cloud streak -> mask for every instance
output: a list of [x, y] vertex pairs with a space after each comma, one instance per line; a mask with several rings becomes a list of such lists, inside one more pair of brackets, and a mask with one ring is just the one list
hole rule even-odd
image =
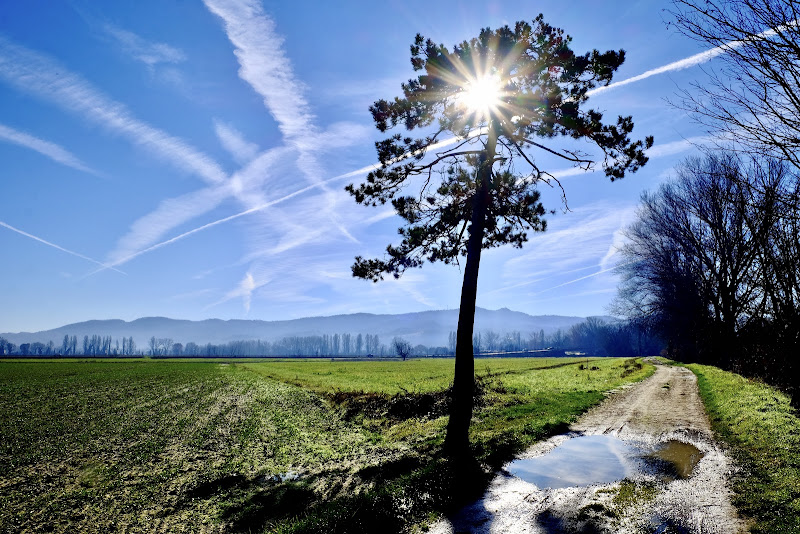
[[[607, 86], [599, 87], [587, 92], [587, 96], [592, 96], [652, 77], [660, 74], [682, 70], [706, 63], [712, 59], [744, 45], [746, 41], [738, 40], [734, 40], [721, 45], [688, 57], [647, 71], [641, 74], [610, 84]], [[756, 38], [770, 37], [777, 34], [777, 30], [771, 29], [758, 34]], [[798, 21], [794, 20], [786, 26], [793, 26], [797, 25]]]
[[259, 2], [244, 0], [205, 0], [205, 6], [222, 20], [229, 40], [236, 48], [234, 52], [240, 65], [239, 76], [250, 85], [263, 99], [266, 107], [278, 122], [280, 130], [287, 139], [297, 142], [315, 131], [313, 124], [313, 116], [303, 95], [303, 85], [295, 79], [291, 65], [283, 50], [283, 39], [276, 34], [274, 21], [266, 15]]
[[122, 46], [124, 51], [136, 60], [145, 64], [149, 67], [153, 67], [159, 63], [180, 63], [187, 59], [186, 54], [181, 50], [165, 43], [151, 42], [146, 40], [132, 32], [122, 29], [107, 23], [104, 27], [105, 32], [116, 40]]
[[[619, 266], [615, 266], [614, 267], [606, 268], [585, 276], [574, 279], [530, 294], [530, 296], [535, 296], [546, 292], [582, 281], [587, 279], [592, 278], [604, 273], [612, 271]], [[632, 262], [627, 263], [618, 265], [620, 266], [625, 265]]]
[[[290, 140], [303, 133], [307, 135], [315, 132], [312, 122], [313, 118], [301, 93], [302, 85], [295, 79], [289, 62], [282, 50], [283, 40], [275, 34], [275, 23], [264, 14], [260, 5], [252, 2], [232, 0], [206, 0], [205, 4], [210, 11], [222, 19], [227, 35], [236, 48], [235, 53], [240, 63], [240, 77], [251, 85], [264, 99], [264, 103], [279, 123], [282, 133]], [[158, 249], [219, 225], [262, 211], [333, 181], [362, 175], [379, 168], [380, 164], [374, 164], [322, 181], [316, 180], [313, 184], [268, 202], [264, 202], [232, 215], [216, 220], [134, 252], [129, 246], [126, 254], [115, 254], [111, 265], [121, 265], [141, 255]], [[592, 93], [613, 89], [659, 74], [700, 64], [721, 54], [722, 50], [713, 49], [666, 65], [602, 88], [595, 89]], [[217, 134], [224, 146], [238, 159], [243, 159], [252, 153], [252, 147], [233, 129], [216, 123]], [[666, 156], [689, 149], [693, 144], [707, 139], [699, 137], [654, 147], [650, 152], [651, 157]], [[557, 179], [585, 173], [582, 169], [569, 168], [552, 173]], [[455, 137], [437, 142], [431, 149], [449, 146], [462, 139]]]
[[243, 165], [249, 163], [258, 155], [259, 149], [256, 144], [246, 141], [241, 133], [232, 126], [216, 121], [214, 122], [215, 132], [221, 144], [231, 155], [237, 162]]
[[[110, 263], [109, 266], [116, 266], [121, 265], [135, 258], [186, 238], [197, 233], [234, 220], [262, 211], [291, 199], [309, 191], [319, 188], [321, 184], [312, 184], [279, 198], [253, 207], [237, 213], [214, 221], [188, 231], [169, 239], [137, 251]], [[341, 179], [344, 175], [327, 179], [324, 183], [329, 183]], [[104, 267], [89, 274], [94, 274], [110, 267], [105, 265]]]
[[206, 310], [233, 299], [241, 297], [246, 315], [250, 312], [253, 291], [269, 283], [268, 279], [257, 281], [251, 272], [247, 272], [245, 276], [240, 282], [238, 286], [229, 292], [219, 300], [205, 308]]
[[127, 274], [122, 271], [112, 266], [71, 250], [65, 248], [43, 239], [39, 237], [19, 229], [0, 220], [0, 226], [1, 226], [19, 234], [71, 255], [75, 256], [93, 263], [102, 267], [103, 270], [110, 269], [123, 274]]
[[[218, 207], [226, 198], [233, 197], [250, 207], [242, 214], [248, 214], [263, 210], [273, 204], [267, 202], [258, 191], [258, 181], [269, 175], [268, 169], [273, 168], [281, 158], [286, 156], [290, 150], [284, 147], [278, 147], [264, 152], [222, 184], [208, 187], [182, 196], [162, 201], [156, 209], [134, 222], [128, 233], [119, 240], [115, 249], [108, 256], [109, 265], [119, 265], [150, 251], [194, 233], [190, 231], [170, 240], [153, 245], [170, 230]], [[215, 223], [200, 226], [196, 231], [213, 227]], [[244, 215], [225, 218], [224, 223]]]
[[43, 155], [60, 164], [85, 172], [98, 176], [98, 173], [89, 168], [78, 158], [62, 147], [56, 144], [0, 124], [0, 139], [16, 144], [35, 151]]
[[277, 34], [275, 22], [264, 12], [260, 2], [252, 0], [204, 0], [206, 7], [222, 20], [226, 35], [235, 48], [234, 53], [240, 65], [239, 77], [246, 82], [262, 97], [265, 106], [275, 119], [285, 140], [299, 151], [297, 166], [309, 181], [320, 185], [326, 197], [321, 211], [333, 222], [340, 232], [353, 242], [358, 242], [339, 220], [335, 212], [336, 198], [321, 179], [324, 172], [317, 158], [319, 130], [314, 123], [315, 118], [303, 94], [305, 87], [295, 76], [290, 62], [283, 49], [283, 38]]
[[198, 176], [209, 184], [219, 184], [225, 180], [226, 174], [216, 162], [184, 141], [135, 118], [124, 105], [113, 100], [95, 88], [88, 82], [48, 57], [15, 44], [0, 35], [0, 78], [25, 91], [34, 93], [58, 106], [100, 125], [140, 145], [167, 162], [180, 169]]

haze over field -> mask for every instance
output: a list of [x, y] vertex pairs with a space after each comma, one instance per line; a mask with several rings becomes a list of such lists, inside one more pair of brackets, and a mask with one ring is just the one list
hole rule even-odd
[[0, 241], [6, 261], [0, 263], [0, 289], [7, 304], [0, 312], [0, 331], [36, 331], [91, 319], [167, 316], [185, 319], [282, 319], [363, 312], [390, 313], [457, 308], [462, 274], [456, 268], [435, 265], [377, 285], [351, 278], [353, 256], [376, 257], [396, 238], [399, 220], [390, 210], [357, 206], [342, 187], [360, 179], [377, 160], [373, 143], [380, 138], [367, 108], [375, 100], [400, 95], [400, 83], [412, 76], [407, 49], [417, 31], [447, 45], [475, 36], [479, 29], [533, 19], [541, 10], [547, 21], [571, 33], [575, 51], [626, 49], [626, 60], [608, 88], [595, 90], [588, 104], [611, 116], [634, 114], [638, 132], [656, 136], [646, 169], [613, 185], [599, 172], [585, 174], [544, 156], [539, 162], [562, 180], [571, 211], [564, 211], [558, 188], [543, 187], [544, 206], [555, 210], [546, 233], [534, 236], [522, 251], [508, 247], [484, 253], [477, 305], [494, 310], [506, 306], [532, 314], [603, 315], [616, 289], [615, 266], [623, 227], [633, 219], [639, 192], [657, 185], [703, 134], [699, 127], [665, 103], [676, 87], [700, 76], [698, 65], [714, 65], [716, 53], [676, 34], [648, 2], [609, 7], [595, 2], [422, 2], [309, 5], [240, 0], [168, 3], [147, 0], [130, 4], [30, 0], [0, 5], [0, 156], [2, 160]]
[[[59, 345], [65, 335], [76, 336], [80, 341], [85, 336], [110, 336], [114, 339], [133, 337], [135, 344], [145, 351], [150, 337], [173, 339], [177, 343], [219, 344], [245, 340], [277, 341], [284, 337], [330, 335], [346, 333], [378, 335], [382, 343], [389, 344], [395, 336], [401, 337], [412, 343], [435, 347], [448, 346], [448, 335], [456, 329], [458, 310], [437, 310], [404, 314], [353, 314], [325, 317], [313, 317], [282, 321], [232, 320], [223, 321], [218, 319], [191, 321], [154, 317], [142, 318], [129, 322], [118, 320], [90, 321], [63, 326], [55, 329], [31, 333], [5, 333], [0, 335], [15, 344], [53, 341]], [[549, 316], [532, 316], [506, 309], [496, 310], [478, 309], [476, 315], [476, 332], [491, 330], [501, 335], [519, 331], [523, 339], [540, 332], [550, 335], [559, 329], [565, 331], [585, 319], [581, 317]]]

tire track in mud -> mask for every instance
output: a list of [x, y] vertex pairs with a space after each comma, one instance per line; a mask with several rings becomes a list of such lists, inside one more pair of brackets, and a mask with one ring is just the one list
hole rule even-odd
[[695, 375], [686, 368], [651, 363], [657, 364], [655, 373], [644, 381], [612, 391], [604, 402], [589, 411], [570, 427], [570, 432], [536, 444], [523, 453], [519, 458], [535, 458], [548, 453], [571, 438], [587, 435], [606, 435], [614, 437], [643, 450], [654, 450], [672, 441], [688, 443], [704, 454], [687, 479], [668, 479], [658, 474], [642, 472], [618, 482], [555, 489], [538, 487], [514, 476], [504, 469], [493, 480], [482, 498], [453, 515], [434, 524], [430, 530], [432, 534], [475, 533], [539, 533], [548, 534], [561, 532], [626, 533], [652, 532], [721, 533], [747, 532], [747, 524], [738, 517], [730, 502], [727, 480], [734, 466], [714, 439], [698, 390]]

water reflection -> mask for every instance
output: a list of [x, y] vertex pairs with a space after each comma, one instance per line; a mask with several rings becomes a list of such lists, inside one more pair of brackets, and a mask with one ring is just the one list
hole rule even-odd
[[561, 488], [573, 486], [586, 486], [597, 483], [609, 483], [632, 476], [641, 469], [641, 451], [633, 446], [614, 437], [606, 435], [587, 435], [570, 439], [543, 456], [513, 461], [506, 468], [512, 475], [543, 488]]
[[681, 479], [689, 478], [698, 462], [704, 457], [704, 453], [691, 444], [686, 443], [675, 440], [672, 440], [665, 443], [649, 457], [659, 460], [663, 463], [662, 470]]
[[660, 475], [665, 480], [689, 477], [704, 454], [691, 444], [673, 440], [663, 443], [654, 451], [647, 451], [609, 435], [588, 435], [571, 438], [548, 453], [538, 457], [513, 461], [505, 467], [509, 473], [540, 488], [560, 488], [610, 483], [634, 476], [645, 471]]

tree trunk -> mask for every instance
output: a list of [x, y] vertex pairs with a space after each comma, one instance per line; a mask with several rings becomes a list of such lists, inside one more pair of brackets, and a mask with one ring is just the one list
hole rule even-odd
[[478, 174], [478, 186], [473, 203], [473, 210], [469, 229], [470, 235], [467, 248], [467, 255], [462, 286], [456, 342], [455, 367], [452, 398], [445, 442], [445, 448], [451, 456], [461, 456], [469, 451], [469, 429], [474, 403], [474, 371], [473, 338], [478, 276], [489, 201], [492, 169], [497, 137], [495, 129], [490, 126], [489, 136], [485, 151], [481, 156]]

